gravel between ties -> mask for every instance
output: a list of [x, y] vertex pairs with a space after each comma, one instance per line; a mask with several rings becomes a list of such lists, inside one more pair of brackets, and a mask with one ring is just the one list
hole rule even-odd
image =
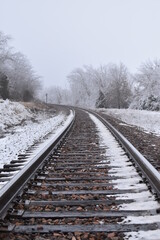
[[99, 114], [103, 117], [110, 123], [120, 132], [133, 144], [135, 148], [137, 148], [148, 161], [160, 172], [160, 137], [156, 136], [155, 135], [150, 133], [146, 133], [137, 127], [133, 126], [122, 125], [125, 123], [115, 118], [99, 112]]

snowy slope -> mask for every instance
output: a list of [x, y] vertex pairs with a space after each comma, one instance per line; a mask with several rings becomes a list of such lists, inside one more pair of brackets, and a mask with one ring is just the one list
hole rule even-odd
[[0, 130], [1, 132], [5, 130], [9, 127], [11, 127], [19, 124], [24, 120], [30, 119], [32, 118], [32, 114], [21, 104], [14, 102], [12, 102], [8, 100], [4, 101], [0, 99]]
[[38, 142], [40, 143], [43, 142], [45, 136], [46, 136], [50, 133], [56, 134], [61, 128], [69, 117], [62, 113], [59, 115], [54, 115], [51, 117], [47, 113], [43, 114], [43, 113], [36, 115], [32, 113], [29, 109], [24, 107], [22, 104], [8, 101], [8, 100], [4, 101], [0, 100], [0, 124], [1, 128], [0, 135], [0, 168], [2, 168], [4, 164], [6, 164], [13, 160], [17, 159], [19, 154], [23, 154], [30, 147], [35, 143]]
[[99, 109], [98, 111], [102, 112], [108, 115], [112, 116], [121, 120], [130, 125], [134, 125], [138, 127], [139, 127], [146, 132], [152, 133], [156, 135], [160, 136], [160, 112], [156, 112], [143, 110], [123, 109]]

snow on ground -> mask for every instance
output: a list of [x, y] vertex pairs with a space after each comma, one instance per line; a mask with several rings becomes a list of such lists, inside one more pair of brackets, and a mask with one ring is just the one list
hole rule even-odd
[[[112, 186], [116, 189], [122, 189], [135, 190], [135, 192], [133, 193], [118, 194], [112, 195], [117, 199], [130, 199], [134, 201], [125, 205], [125, 203], [118, 206], [119, 210], [153, 210], [155, 213], [152, 217], [149, 213], [145, 216], [137, 216], [135, 217], [131, 216], [124, 218], [123, 223], [128, 224], [137, 223], [141, 224], [146, 223], [150, 224], [151, 223], [160, 223], [160, 214], [156, 214], [156, 210], [160, 208], [160, 204], [156, 201], [154, 196], [150, 192], [145, 184], [141, 183], [142, 181], [141, 177], [138, 174], [135, 168], [131, 164], [128, 160], [129, 160], [123, 149], [119, 145], [115, 139], [110, 132], [96, 117], [91, 114], [89, 114], [91, 118], [96, 125], [97, 129], [99, 133], [99, 142], [101, 147], [106, 148], [106, 152], [104, 155], [104, 159], [102, 162], [107, 164], [113, 168], [109, 170], [109, 175], [111, 176], [113, 175], [121, 178], [119, 179], [109, 181], [115, 185]], [[159, 229], [154, 231], [140, 231], [136, 233], [134, 232], [125, 233], [126, 237], [125, 239], [131, 239], [129, 240], [138, 239], [159, 240], [160, 233]]]
[[44, 120], [40, 123], [38, 123], [28, 122], [28, 124], [24, 126], [18, 126], [14, 128], [14, 134], [8, 134], [4, 137], [0, 139], [0, 168], [2, 168], [4, 164], [8, 163], [12, 160], [18, 159], [17, 158], [19, 154], [24, 154], [26, 150], [35, 143], [43, 139], [44, 135], [45, 136], [52, 131], [57, 129], [62, 123], [64, 120], [64, 116], [65, 115], [61, 114], [60, 115], [53, 117], [54, 118]]
[[117, 118], [130, 125], [134, 125], [141, 128], [146, 132], [153, 133], [156, 135], [160, 136], [160, 112], [156, 112], [143, 110], [123, 109], [99, 109], [98, 111], [102, 112], [106, 114], [114, 117]]
[[29, 119], [31, 119], [32, 115], [30, 111], [25, 108], [22, 104], [9, 101], [9, 100], [4, 101], [0, 99], [0, 132], [4, 131], [9, 127], [11, 127], [19, 124], [23, 121]]
[[[35, 117], [36, 115], [27, 109], [21, 104], [8, 101], [8, 100], [4, 101], [0, 100], [0, 124], [1, 128], [0, 149], [0, 168], [2, 168], [4, 164], [8, 163], [12, 160], [16, 160], [19, 154], [24, 154], [34, 143], [39, 142], [39, 144], [41, 149], [44, 141], [44, 137], [49, 136], [48, 134], [52, 133], [52, 135], [57, 135], [61, 129], [70, 118], [72, 114], [67, 116], [62, 113], [58, 115], [54, 115], [51, 117], [45, 113], [38, 114], [36, 119]], [[34, 121], [33, 120], [34, 117]]]
[[130, 232], [125, 234], [127, 236], [123, 239], [127, 240], [129, 239], [130, 240], [160, 240], [160, 228], [159, 230], [145, 231], [134, 232]]

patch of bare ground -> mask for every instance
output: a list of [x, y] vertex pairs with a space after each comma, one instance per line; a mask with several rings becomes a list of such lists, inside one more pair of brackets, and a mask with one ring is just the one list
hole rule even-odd
[[67, 106], [63, 106], [55, 104], [47, 104], [43, 102], [37, 101], [35, 102], [19, 102], [22, 104], [26, 107], [31, 111], [36, 114], [37, 113], [45, 112], [49, 114], [51, 114], [51, 118], [52, 116], [52, 114], [57, 115], [61, 113], [67, 114], [67, 116], [70, 112], [68, 108], [65, 107]]
[[52, 107], [42, 102], [20, 102], [20, 103], [33, 112], [49, 111], [54, 108], [53, 107], [52, 105]]
[[139, 128], [135, 126], [129, 126], [125, 124], [120, 120], [100, 112], [99, 114], [102, 116], [110, 123], [120, 132], [132, 143], [134, 147], [138, 149], [145, 158], [159, 171], [160, 171], [160, 137], [157, 136], [151, 133], [147, 133], [143, 131]]

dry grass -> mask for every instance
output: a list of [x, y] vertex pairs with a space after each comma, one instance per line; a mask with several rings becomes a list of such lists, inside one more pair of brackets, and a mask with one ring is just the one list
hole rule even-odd
[[48, 107], [46, 104], [38, 102], [19, 102], [22, 104], [26, 107], [30, 109], [31, 110], [38, 110], [36, 111], [40, 110], [44, 110], [49, 108]]

